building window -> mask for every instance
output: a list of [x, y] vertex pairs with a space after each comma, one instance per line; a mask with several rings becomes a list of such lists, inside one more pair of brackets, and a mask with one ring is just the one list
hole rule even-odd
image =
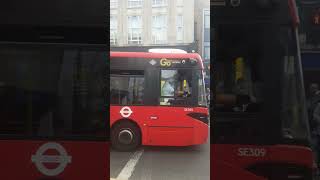
[[183, 0], [177, 0], [177, 6], [183, 6]]
[[204, 14], [204, 33], [203, 31], [204, 35], [204, 42], [209, 43], [210, 43], [210, 13], [209, 11], [205, 11]]
[[183, 33], [184, 35], [183, 28], [183, 17], [182, 15], [178, 15], [176, 21], [176, 26], [177, 30], [176, 34], [177, 42], [182, 42], [183, 40]]
[[204, 19], [204, 27], [206, 28], [210, 28], [210, 14], [208, 13], [206, 13]]
[[114, 45], [117, 44], [117, 18], [115, 16], [111, 16], [110, 19], [110, 45]]
[[204, 59], [207, 59], [205, 60], [210, 59], [210, 46], [205, 46], [204, 49]]
[[128, 0], [128, 8], [137, 8], [142, 7], [143, 1], [144, 0]]
[[210, 12], [209, 10], [204, 9], [203, 12], [203, 44], [202, 48], [203, 46], [202, 54], [204, 58], [204, 59], [209, 61], [208, 63], [210, 63]]
[[141, 44], [142, 42], [142, 17], [140, 16], [128, 16], [128, 44]]
[[153, 16], [152, 29], [152, 40], [154, 44], [163, 44], [167, 42], [167, 16], [165, 15], [155, 15], [157, 16]]
[[153, 0], [152, 2], [152, 6], [167, 6], [167, 0]]
[[118, 7], [118, 0], [110, 0], [110, 9], [114, 9]]

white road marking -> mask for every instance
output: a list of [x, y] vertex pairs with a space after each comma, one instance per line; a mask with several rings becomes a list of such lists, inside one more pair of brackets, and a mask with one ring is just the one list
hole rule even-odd
[[125, 166], [121, 171], [117, 178], [115, 179], [118, 180], [129, 180], [129, 179], [131, 176], [135, 168], [135, 167], [144, 151], [143, 149], [138, 151], [137, 151], [132, 155], [130, 159]]

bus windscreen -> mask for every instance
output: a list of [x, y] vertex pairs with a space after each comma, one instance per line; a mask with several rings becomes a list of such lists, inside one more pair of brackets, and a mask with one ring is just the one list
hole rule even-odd
[[308, 139], [307, 126], [305, 119], [302, 91], [302, 87], [299, 74], [299, 65], [295, 35], [294, 31], [291, 27], [287, 26], [276, 27], [268, 24], [262, 25], [238, 27], [237, 31], [233, 31], [235, 26], [227, 25], [221, 25], [218, 31], [219, 37], [217, 41], [218, 50], [216, 62], [214, 64], [215, 73], [214, 77], [215, 85], [215, 92], [214, 109], [216, 116], [216, 128], [214, 141], [222, 143], [224, 142], [245, 143], [257, 143], [262, 142], [277, 143], [285, 141], [295, 142]]

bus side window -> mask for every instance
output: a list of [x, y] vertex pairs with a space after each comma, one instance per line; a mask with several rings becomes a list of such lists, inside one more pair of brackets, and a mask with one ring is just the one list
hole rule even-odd
[[128, 75], [122, 75], [118, 73], [119, 74], [112, 74], [110, 78], [110, 102], [111, 104], [120, 105], [140, 105], [144, 103], [143, 101], [144, 95], [144, 76], [142, 75], [132, 74]]

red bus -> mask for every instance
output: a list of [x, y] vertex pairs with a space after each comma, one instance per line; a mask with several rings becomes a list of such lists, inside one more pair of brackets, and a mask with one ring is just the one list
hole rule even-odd
[[119, 150], [131, 150], [136, 148], [140, 145], [169, 146], [185, 146], [201, 144], [206, 142], [208, 135], [208, 114], [203, 73], [203, 66], [201, 57], [195, 53], [179, 53], [121, 52], [111, 52], [110, 69], [110, 128], [111, 134], [110, 136], [112, 147]]
[[295, 179], [311, 180], [313, 176], [314, 160], [310, 142], [310, 136], [305, 99], [297, 29], [298, 17], [294, 1], [259, 1], [244, 0], [240, 1], [232, 1], [218, 4], [212, 3], [214, 39], [213, 86], [214, 93], [213, 108], [213, 124], [211, 153], [211, 170], [213, 179], [222, 180], [236, 179], [259, 180], [286, 180]]

